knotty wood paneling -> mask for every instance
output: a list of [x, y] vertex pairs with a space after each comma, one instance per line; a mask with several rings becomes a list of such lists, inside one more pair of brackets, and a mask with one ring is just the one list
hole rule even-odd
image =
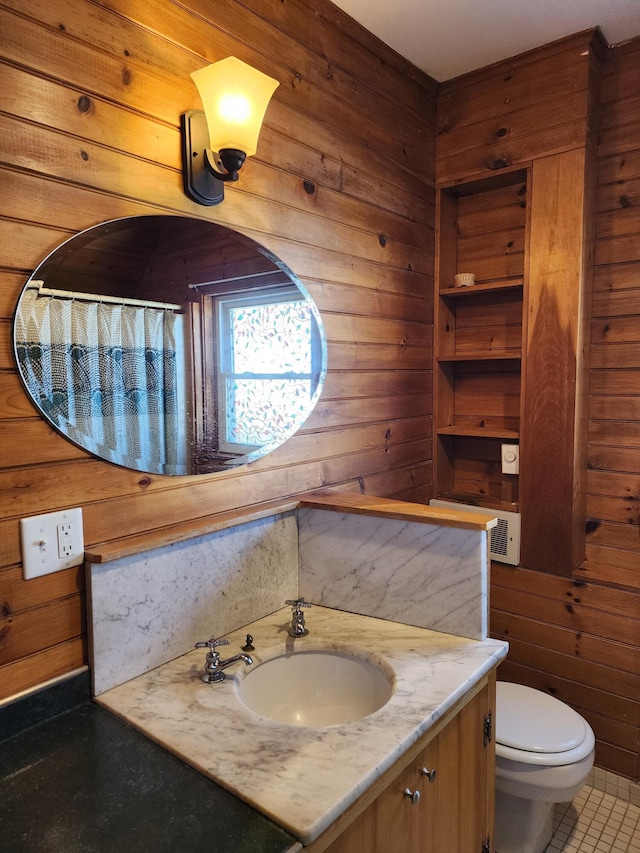
[[[76, 668], [85, 660], [84, 587], [76, 570], [25, 582], [21, 579], [19, 518], [68, 506], [83, 506], [86, 544], [90, 545], [326, 486], [427, 502], [431, 495], [431, 389], [436, 85], [325, 0], [260, 0], [251, 4], [230, 0], [147, 3], [142, 0], [8, 0], [1, 5], [0, 130], [3, 140], [0, 238], [0, 698]], [[184, 214], [236, 228], [269, 248], [297, 273], [319, 306], [327, 329], [329, 374], [318, 408], [291, 442], [249, 468], [228, 474], [178, 478], [145, 475], [98, 461], [52, 431], [29, 402], [13, 366], [10, 319], [21, 287], [31, 271], [53, 248], [80, 230], [111, 218], [152, 213]], [[200, 104], [189, 72], [231, 53], [282, 81], [268, 109], [258, 151], [219, 207], [205, 208], [192, 203], [182, 192], [179, 114]]]
[[491, 635], [510, 641], [509, 656], [499, 669], [499, 678], [525, 683], [554, 695], [576, 708], [593, 726], [597, 739], [596, 764], [636, 778], [640, 728], [640, 611], [637, 593], [553, 576], [549, 574], [509, 568], [494, 563], [492, 571]]
[[[82, 580], [76, 571], [22, 582], [18, 519], [23, 515], [81, 504], [90, 544], [325, 486], [425, 502], [432, 496], [431, 439], [432, 293], [437, 84], [407, 64], [325, 0], [216, 1], [213, 20], [209, 0], [148, 4], [140, 0], [30, 0], [3, 0], [0, 109], [3, 155], [0, 221], [0, 637], [0, 693], [7, 696], [77, 667], [85, 660]], [[97, 461], [52, 433], [28, 401], [12, 365], [9, 326], [15, 300], [28, 273], [55, 246], [84, 227], [115, 217], [162, 212], [185, 214], [235, 227], [267, 246], [296, 271], [317, 302], [329, 329], [329, 376], [319, 407], [298, 436], [248, 470], [178, 480], [138, 474]], [[640, 40], [607, 52], [602, 83], [589, 409], [587, 562], [574, 579], [494, 566], [492, 630], [514, 643], [501, 675], [552, 691], [581, 710], [597, 731], [599, 764], [638, 779], [638, 633], [640, 394], [640, 347], [637, 342], [640, 270], [638, 204], [640, 173], [639, 83]], [[438, 179], [442, 183], [577, 149], [593, 131], [585, 103], [601, 41], [585, 32], [441, 86], [438, 107]], [[218, 209], [199, 208], [182, 195], [178, 115], [199, 103], [188, 73], [231, 52], [282, 81], [269, 108], [258, 151]], [[487, 216], [468, 199], [459, 250], [490, 278], [518, 274], [522, 266], [522, 229], [514, 229], [506, 201], [493, 206], [493, 236], [477, 229]], [[509, 375], [501, 379], [504, 399], [492, 398], [490, 418], [514, 418], [517, 394]], [[472, 415], [487, 392], [479, 376], [465, 375], [461, 404]], [[490, 478], [470, 438], [460, 478]], [[521, 205], [517, 186], [498, 191], [513, 206]], [[500, 209], [508, 216], [509, 231], [500, 226]]]
[[[579, 500], [586, 496], [586, 537], [581, 523], [573, 536], [586, 542], [586, 561], [568, 578], [554, 574], [567, 572], [551, 522], [538, 531], [545, 556], [545, 572], [493, 564], [491, 590], [491, 631], [511, 643], [509, 656], [499, 669], [499, 678], [521, 682], [554, 694], [578, 709], [593, 726], [597, 739], [596, 764], [639, 779], [640, 717], [640, 328], [640, 126], [637, 100], [640, 81], [640, 39], [606, 51], [600, 83], [599, 109], [595, 109], [594, 58], [602, 54], [599, 38], [589, 48], [589, 34], [584, 33], [443, 84], [438, 99], [437, 181], [447, 185], [470, 174], [482, 176], [509, 164], [532, 163], [534, 192], [538, 159], [586, 148], [598, 152], [593, 289], [585, 311], [589, 320], [588, 429], [587, 459], [575, 476], [565, 476], [565, 491]], [[537, 371], [540, 391], [548, 396], [567, 366], [550, 329], [561, 319], [552, 305], [543, 316], [538, 300], [530, 308], [549, 340]], [[456, 470], [460, 489], [466, 481], [471, 492], [485, 483], [497, 485], [496, 461], [481, 446], [475, 454], [469, 439], [457, 439], [466, 443]], [[528, 497], [529, 512], [533, 502], [548, 507], [558, 487], [553, 466], [544, 477], [527, 469], [525, 459], [521, 480], [538, 483]], [[476, 377], [470, 377], [459, 405], [481, 407], [496, 416], [496, 400]], [[480, 228], [492, 207], [466, 213], [473, 229]], [[532, 262], [539, 267], [550, 262], [544, 251], [534, 245]], [[539, 404], [535, 376], [527, 404], [535, 409]], [[591, 119], [576, 99], [579, 92], [591, 100]], [[570, 311], [564, 303], [564, 324], [576, 323], [575, 302]], [[565, 292], [562, 303], [578, 294]], [[600, 136], [594, 137], [600, 112]], [[514, 186], [511, 203], [519, 202]]]
[[585, 139], [592, 131], [589, 117], [590, 91], [594, 74], [604, 49], [603, 40], [597, 32], [587, 31], [444, 83], [438, 97], [437, 183], [449, 183], [464, 177], [510, 166], [583, 147]]
[[640, 40], [636, 39], [610, 53], [602, 80], [602, 120], [600, 133], [594, 281], [591, 318], [591, 364], [589, 390], [588, 499], [587, 556], [585, 576], [640, 590], [640, 463], [640, 354], [637, 343], [640, 330], [640, 218], [637, 213], [640, 200], [640, 127], [637, 110], [628, 112], [637, 98]]

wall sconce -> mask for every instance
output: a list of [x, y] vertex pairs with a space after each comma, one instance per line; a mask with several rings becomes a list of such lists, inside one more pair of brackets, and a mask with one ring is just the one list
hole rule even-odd
[[189, 197], [203, 205], [218, 205], [224, 199], [224, 182], [236, 180], [246, 157], [255, 154], [263, 118], [270, 99], [279, 82], [234, 57], [229, 57], [194, 72], [192, 76], [200, 94], [205, 111], [191, 110], [182, 115], [184, 190]]

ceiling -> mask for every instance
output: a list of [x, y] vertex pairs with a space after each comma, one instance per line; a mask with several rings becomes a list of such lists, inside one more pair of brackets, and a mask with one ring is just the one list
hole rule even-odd
[[599, 25], [608, 43], [613, 45], [640, 35], [640, 0], [332, 0], [335, 4], [396, 51], [436, 80], [441, 82], [561, 38]]

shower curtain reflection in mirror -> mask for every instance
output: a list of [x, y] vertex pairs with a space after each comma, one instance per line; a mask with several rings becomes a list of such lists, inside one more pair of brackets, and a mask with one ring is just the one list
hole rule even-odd
[[185, 374], [183, 336], [183, 318], [172, 310], [106, 301], [92, 301], [85, 293], [78, 299], [70, 292], [67, 299], [39, 294], [38, 288], [30, 287], [24, 293], [16, 320], [16, 351], [22, 374], [33, 398], [53, 423], [75, 442], [103, 458], [120, 464], [123, 457], [139, 461], [140, 470], [169, 472], [181, 469], [188, 462], [185, 458]]

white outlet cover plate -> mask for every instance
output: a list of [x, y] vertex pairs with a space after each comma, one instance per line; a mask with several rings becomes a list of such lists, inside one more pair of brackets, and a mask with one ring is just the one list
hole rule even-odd
[[[21, 519], [20, 525], [23, 574], [24, 579], [30, 579], [82, 564], [84, 560], [84, 544], [82, 508], [74, 508]], [[68, 532], [67, 554], [61, 557], [60, 552], [58, 529], [59, 525], [70, 525]]]

